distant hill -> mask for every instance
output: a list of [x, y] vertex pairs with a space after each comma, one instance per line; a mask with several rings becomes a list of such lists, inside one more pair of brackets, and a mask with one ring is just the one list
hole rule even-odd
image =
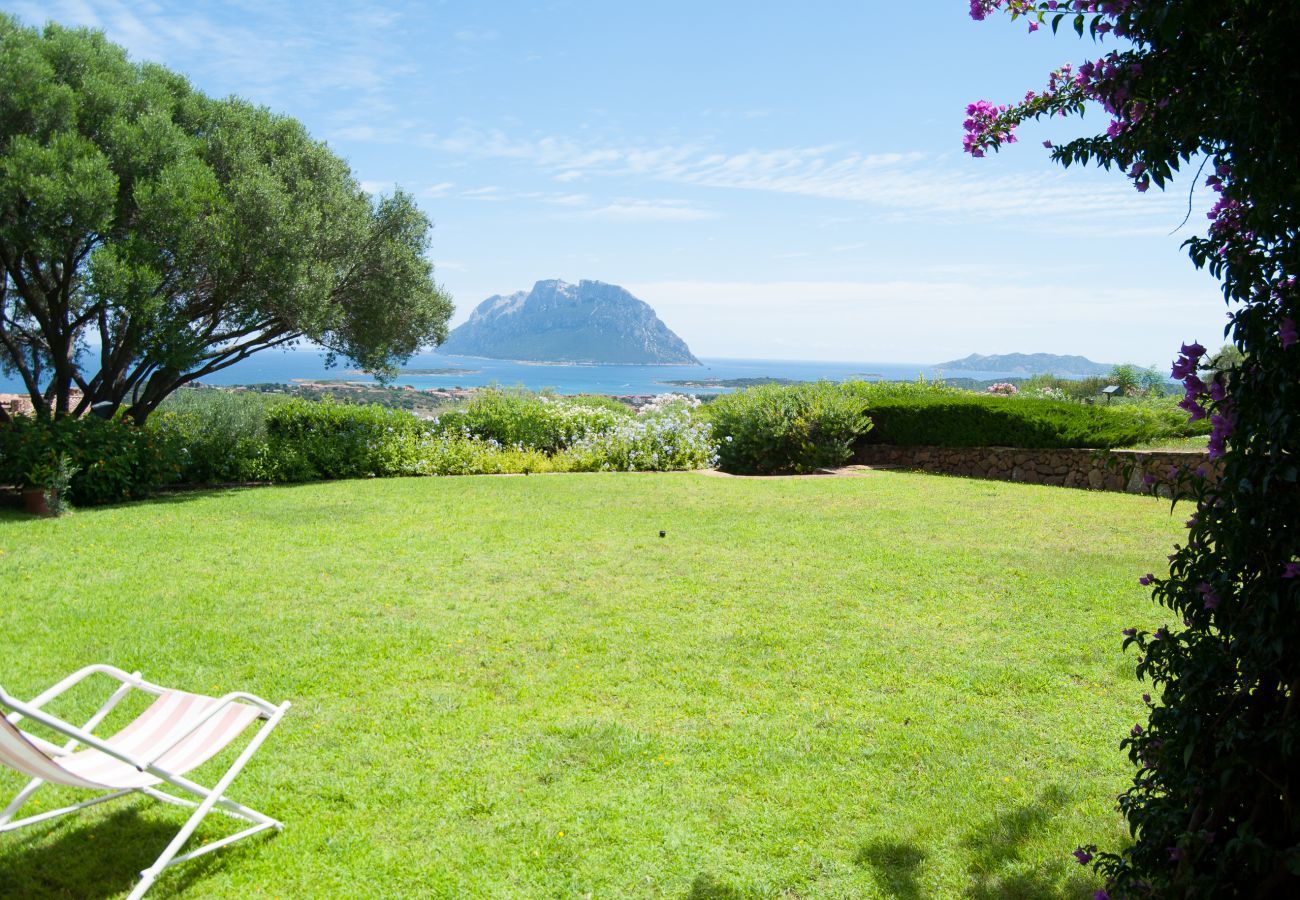
[[963, 359], [936, 364], [934, 368], [949, 372], [968, 371], [1017, 373], [1025, 375], [1050, 374], [1068, 378], [1083, 378], [1091, 376], [1108, 374], [1114, 366], [1108, 364], [1095, 362], [1081, 356], [1040, 353], [1031, 354], [1014, 353], [989, 355], [972, 354]]
[[575, 285], [556, 279], [537, 282], [531, 291], [490, 297], [477, 306], [467, 321], [453, 330], [438, 350], [451, 354], [529, 361], [616, 364], [700, 365], [685, 342], [660, 320], [652, 308], [619, 286], [584, 279]]

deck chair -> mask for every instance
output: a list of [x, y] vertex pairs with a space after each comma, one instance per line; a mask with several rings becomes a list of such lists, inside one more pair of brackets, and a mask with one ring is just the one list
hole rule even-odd
[[[0, 691], [0, 762], [32, 779], [0, 813], [0, 834], [137, 792], [160, 801], [194, 808], [194, 812], [129, 895], [129, 900], [142, 897], [166, 868], [193, 859], [267, 829], [282, 829], [282, 823], [224, 797], [224, 792], [283, 717], [290, 704], [276, 706], [248, 693], [236, 692], [216, 698], [164, 688], [141, 679], [139, 672], [129, 673], [108, 665], [91, 665], [74, 673], [25, 704]], [[95, 673], [109, 676], [121, 684], [85, 724], [78, 728], [42, 710], [48, 702]], [[14, 821], [13, 817], [37, 789], [47, 783], [107, 792], [79, 803]], [[256, 719], [266, 720], [217, 783], [209, 789], [183, 777], [230, 745]], [[133, 688], [157, 697], [143, 713], [110, 738], [102, 739], [91, 733]], [[247, 828], [182, 855], [177, 855], [203, 819], [214, 810], [253, 824]], [[62, 747], [20, 730], [17, 723], [25, 717], [68, 738]], [[164, 784], [195, 799], [180, 798], [158, 788]]]

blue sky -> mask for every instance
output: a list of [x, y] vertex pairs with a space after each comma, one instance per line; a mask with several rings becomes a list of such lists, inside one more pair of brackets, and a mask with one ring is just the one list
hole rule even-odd
[[[1204, 222], [1202, 191], [1187, 226], [1188, 181], [1140, 196], [1116, 173], [1057, 169], [1040, 144], [1079, 133], [1078, 122], [1032, 126], [1002, 155], [975, 161], [959, 152], [964, 105], [974, 99], [1011, 100], [1042, 86], [1049, 68], [1098, 53], [1091, 44], [1000, 19], [972, 23], [965, 0], [818, 2], [552, 2], [440, 3], [120, 2], [116, 0], [0, 0], [0, 6], [27, 22], [98, 26], [135, 56], [178, 68], [209, 94], [236, 94], [298, 118], [348, 160], [366, 188], [383, 192], [398, 184], [414, 194], [435, 223], [431, 255], [462, 321], [479, 301], [550, 277], [622, 283], [647, 302], [702, 356], [933, 362], [977, 352], [1045, 351], [1165, 366], [1182, 340], [1221, 343], [1225, 311], [1214, 282], [1189, 264], [1178, 244]], [[1099, 131], [1105, 120], [1097, 113], [1084, 122]]]

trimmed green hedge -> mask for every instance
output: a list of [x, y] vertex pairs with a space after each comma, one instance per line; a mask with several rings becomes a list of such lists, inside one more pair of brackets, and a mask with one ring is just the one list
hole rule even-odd
[[1177, 422], [1160, 413], [1131, 406], [1108, 408], [1061, 401], [969, 394], [937, 395], [870, 401], [867, 409], [875, 427], [867, 439], [871, 443], [957, 447], [1001, 446], [1034, 449], [1083, 448], [1116, 448], [1181, 434]]

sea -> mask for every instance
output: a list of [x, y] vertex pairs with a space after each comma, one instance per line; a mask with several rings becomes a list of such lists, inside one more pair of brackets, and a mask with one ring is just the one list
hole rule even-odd
[[[427, 351], [409, 359], [393, 383], [419, 389], [494, 386], [552, 390], [559, 394], [651, 395], [670, 392], [702, 394], [721, 393], [736, 389], [708, 382], [768, 378], [802, 381], [829, 380], [905, 381], [951, 377], [992, 380], [1024, 374], [993, 371], [945, 371], [931, 364], [867, 362], [705, 358], [699, 366], [559, 364], [457, 356]], [[324, 352], [306, 349], [267, 350], [201, 380], [205, 384], [222, 386], [301, 381], [334, 381], [370, 384], [375, 380], [344, 360], [328, 368]], [[0, 371], [0, 392], [24, 392], [21, 380]], [[676, 381], [691, 381], [691, 385], [672, 384]]]

